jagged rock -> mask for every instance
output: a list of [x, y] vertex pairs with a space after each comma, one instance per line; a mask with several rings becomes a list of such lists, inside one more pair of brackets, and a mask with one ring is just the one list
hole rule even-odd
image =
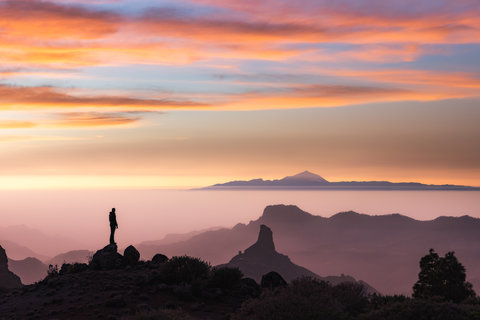
[[292, 263], [288, 256], [278, 253], [275, 249], [273, 238], [273, 234], [270, 228], [261, 224], [257, 242], [241, 253], [231, 259], [229, 263], [217, 267], [238, 267], [246, 277], [252, 278], [259, 283], [263, 275], [271, 271], [277, 271], [285, 280], [290, 281], [303, 276], [319, 278], [319, 276], [305, 268]]
[[284, 280], [280, 274], [274, 271], [272, 271], [262, 276], [261, 285], [262, 288], [274, 289], [278, 287], [283, 287], [287, 285], [286, 281]]
[[245, 250], [244, 254], [249, 255], [258, 255], [269, 254], [275, 252], [275, 246], [273, 240], [273, 234], [270, 228], [263, 224], [260, 226], [260, 230], [257, 242]]
[[127, 265], [134, 265], [138, 263], [140, 256], [140, 254], [136, 248], [132, 245], [129, 245], [124, 251], [124, 263]]
[[123, 263], [123, 256], [117, 252], [117, 244], [110, 244], [103, 248], [104, 249], [99, 250], [94, 254], [90, 263], [90, 268], [97, 270], [105, 270], [114, 269], [122, 267]]
[[0, 288], [4, 288], [8, 289], [21, 287], [22, 285], [20, 278], [8, 269], [8, 259], [5, 251], [0, 245]]
[[151, 261], [155, 264], [161, 264], [165, 263], [169, 260], [168, 257], [162, 254], [159, 253], [154, 255]]

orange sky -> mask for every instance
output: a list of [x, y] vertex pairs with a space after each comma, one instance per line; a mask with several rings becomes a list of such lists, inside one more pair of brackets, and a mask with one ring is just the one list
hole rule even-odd
[[475, 0], [404, 1], [399, 3], [371, 0], [360, 5], [358, 1], [227, 1], [209, 0], [153, 1], [77, 1], [0, 0], [0, 189], [85, 188], [177, 188], [207, 185], [235, 179], [278, 178], [306, 170], [314, 171], [329, 180], [380, 180], [462, 184], [480, 186], [480, 152], [478, 147], [480, 110], [480, 4]]

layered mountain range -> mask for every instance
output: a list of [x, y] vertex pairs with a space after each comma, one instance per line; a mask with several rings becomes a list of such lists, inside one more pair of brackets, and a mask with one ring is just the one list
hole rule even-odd
[[276, 248], [296, 263], [321, 276], [346, 274], [365, 281], [383, 294], [398, 293], [410, 294], [414, 283], [418, 279], [419, 261], [432, 247], [442, 255], [448, 251], [454, 251], [467, 270], [467, 280], [474, 284], [474, 289], [480, 289], [480, 219], [467, 216], [457, 217], [442, 217], [428, 221], [420, 221], [398, 214], [374, 216], [352, 212], [341, 212], [329, 218], [313, 215], [291, 205], [275, 205], [266, 207], [260, 218], [247, 224], [238, 224], [232, 228], [204, 232], [184, 241], [162, 245], [154, 245], [142, 243], [136, 246], [144, 259], [150, 259], [156, 252], [161, 252], [169, 256], [185, 254], [200, 257], [214, 264], [222, 264], [230, 261], [232, 257], [255, 242], [261, 225], [267, 225], [275, 234]]
[[[230, 263], [239, 265], [243, 262], [256, 263], [252, 257], [274, 257], [271, 261], [286, 261], [301, 266], [319, 277], [348, 275], [366, 282], [383, 294], [399, 293], [410, 294], [419, 272], [419, 261], [432, 247], [442, 255], [452, 250], [467, 270], [467, 280], [473, 283], [475, 290], [480, 291], [480, 220], [469, 216], [455, 217], [441, 217], [428, 221], [420, 221], [398, 214], [374, 216], [352, 212], [342, 212], [328, 218], [310, 214], [293, 205], [274, 205], [267, 207], [259, 218], [246, 224], [238, 224], [232, 228], [222, 228], [180, 235], [170, 236], [163, 240], [145, 242], [135, 245], [141, 254], [142, 259], [151, 259], [157, 252], [170, 256], [188, 255], [202, 258], [214, 265]], [[86, 262], [92, 253], [86, 250], [68, 252], [44, 261], [34, 258], [23, 258], [20, 253], [27, 254], [29, 249], [24, 247], [14, 255], [18, 259], [9, 259], [2, 262], [4, 274], [8, 274], [12, 271], [19, 276], [24, 284], [32, 283], [43, 278], [50, 263], [60, 265], [64, 262]], [[275, 244], [257, 238], [262, 225], [267, 226], [275, 235]], [[10, 243], [9, 248], [19, 248]], [[248, 268], [244, 266], [245, 273], [249, 273]], [[265, 252], [260, 256], [255, 252]], [[259, 247], [266, 249], [258, 251]]]
[[260, 178], [247, 181], [232, 181], [203, 188], [207, 190], [236, 189], [308, 189], [331, 190], [476, 190], [480, 190], [480, 187], [476, 187], [444, 184], [444, 185], [430, 185], [414, 182], [403, 182], [397, 183], [386, 181], [350, 181], [330, 182], [318, 175], [307, 171], [291, 176], [276, 180], [265, 180]]

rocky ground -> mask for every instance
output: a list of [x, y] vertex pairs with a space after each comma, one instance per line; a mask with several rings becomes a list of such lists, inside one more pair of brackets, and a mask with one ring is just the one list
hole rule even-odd
[[[107, 270], [99, 268], [99, 265], [92, 262], [89, 267], [85, 264], [66, 265], [60, 271], [52, 269], [49, 276], [35, 284], [15, 289], [3, 289], [0, 293], [0, 319], [141, 319], [140, 315], [163, 315], [162, 317], [152, 316], [151, 319], [228, 319], [229, 315], [245, 300], [259, 289], [251, 286], [251, 282], [242, 280], [227, 290], [212, 285], [211, 279], [199, 276], [188, 281], [177, 281], [173, 283], [166, 278], [164, 273], [167, 263], [163, 261], [138, 261], [128, 262], [125, 255], [122, 265], [110, 265]], [[116, 259], [123, 257], [115, 251], [110, 256]], [[102, 263], [109, 259], [103, 256]]]

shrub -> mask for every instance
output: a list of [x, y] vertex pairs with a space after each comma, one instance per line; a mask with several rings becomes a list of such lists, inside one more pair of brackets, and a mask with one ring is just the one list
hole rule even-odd
[[225, 267], [221, 267], [219, 268], [214, 268], [212, 273], [211, 284], [212, 286], [220, 288], [224, 290], [227, 289], [231, 289], [239, 286], [243, 277], [243, 273], [241, 272], [239, 268]]
[[[349, 318], [350, 309], [346, 304], [353, 301], [355, 306], [357, 306], [357, 299], [364, 299], [365, 303], [369, 302], [366, 297], [358, 297], [359, 292], [357, 287], [352, 286], [332, 287], [329, 283], [310, 278], [303, 278], [292, 281], [290, 285], [272, 290], [265, 290], [259, 298], [247, 301], [233, 317], [233, 319], [238, 319], [267, 320], [271, 319], [282, 320], [303, 320], [318, 319], [341, 320]], [[339, 293], [349, 296], [354, 296], [357, 298], [343, 300]], [[358, 307], [351, 309], [358, 313]]]
[[469, 320], [480, 319], [478, 312], [480, 308], [462, 304], [455, 304], [450, 302], [418, 299], [412, 299], [408, 298], [401, 302], [394, 302], [384, 305], [379, 309], [363, 315], [358, 318], [360, 320]]
[[50, 264], [47, 271], [47, 277], [55, 277], [59, 275], [58, 265], [54, 265]]
[[72, 264], [64, 263], [61, 268], [59, 272], [60, 275], [62, 275], [70, 273], [77, 273], [82, 272], [88, 270], [88, 265], [84, 263], [74, 263]]
[[187, 256], [175, 256], [170, 259], [165, 265], [163, 272], [164, 273], [165, 281], [170, 284], [187, 283], [192, 283], [193, 280], [204, 279], [208, 279], [211, 269], [210, 264], [198, 258], [191, 257]]
[[274, 289], [278, 287], [283, 287], [287, 285], [287, 283], [280, 274], [274, 271], [272, 271], [268, 273], [263, 275], [261, 281], [261, 287], [263, 288]]

